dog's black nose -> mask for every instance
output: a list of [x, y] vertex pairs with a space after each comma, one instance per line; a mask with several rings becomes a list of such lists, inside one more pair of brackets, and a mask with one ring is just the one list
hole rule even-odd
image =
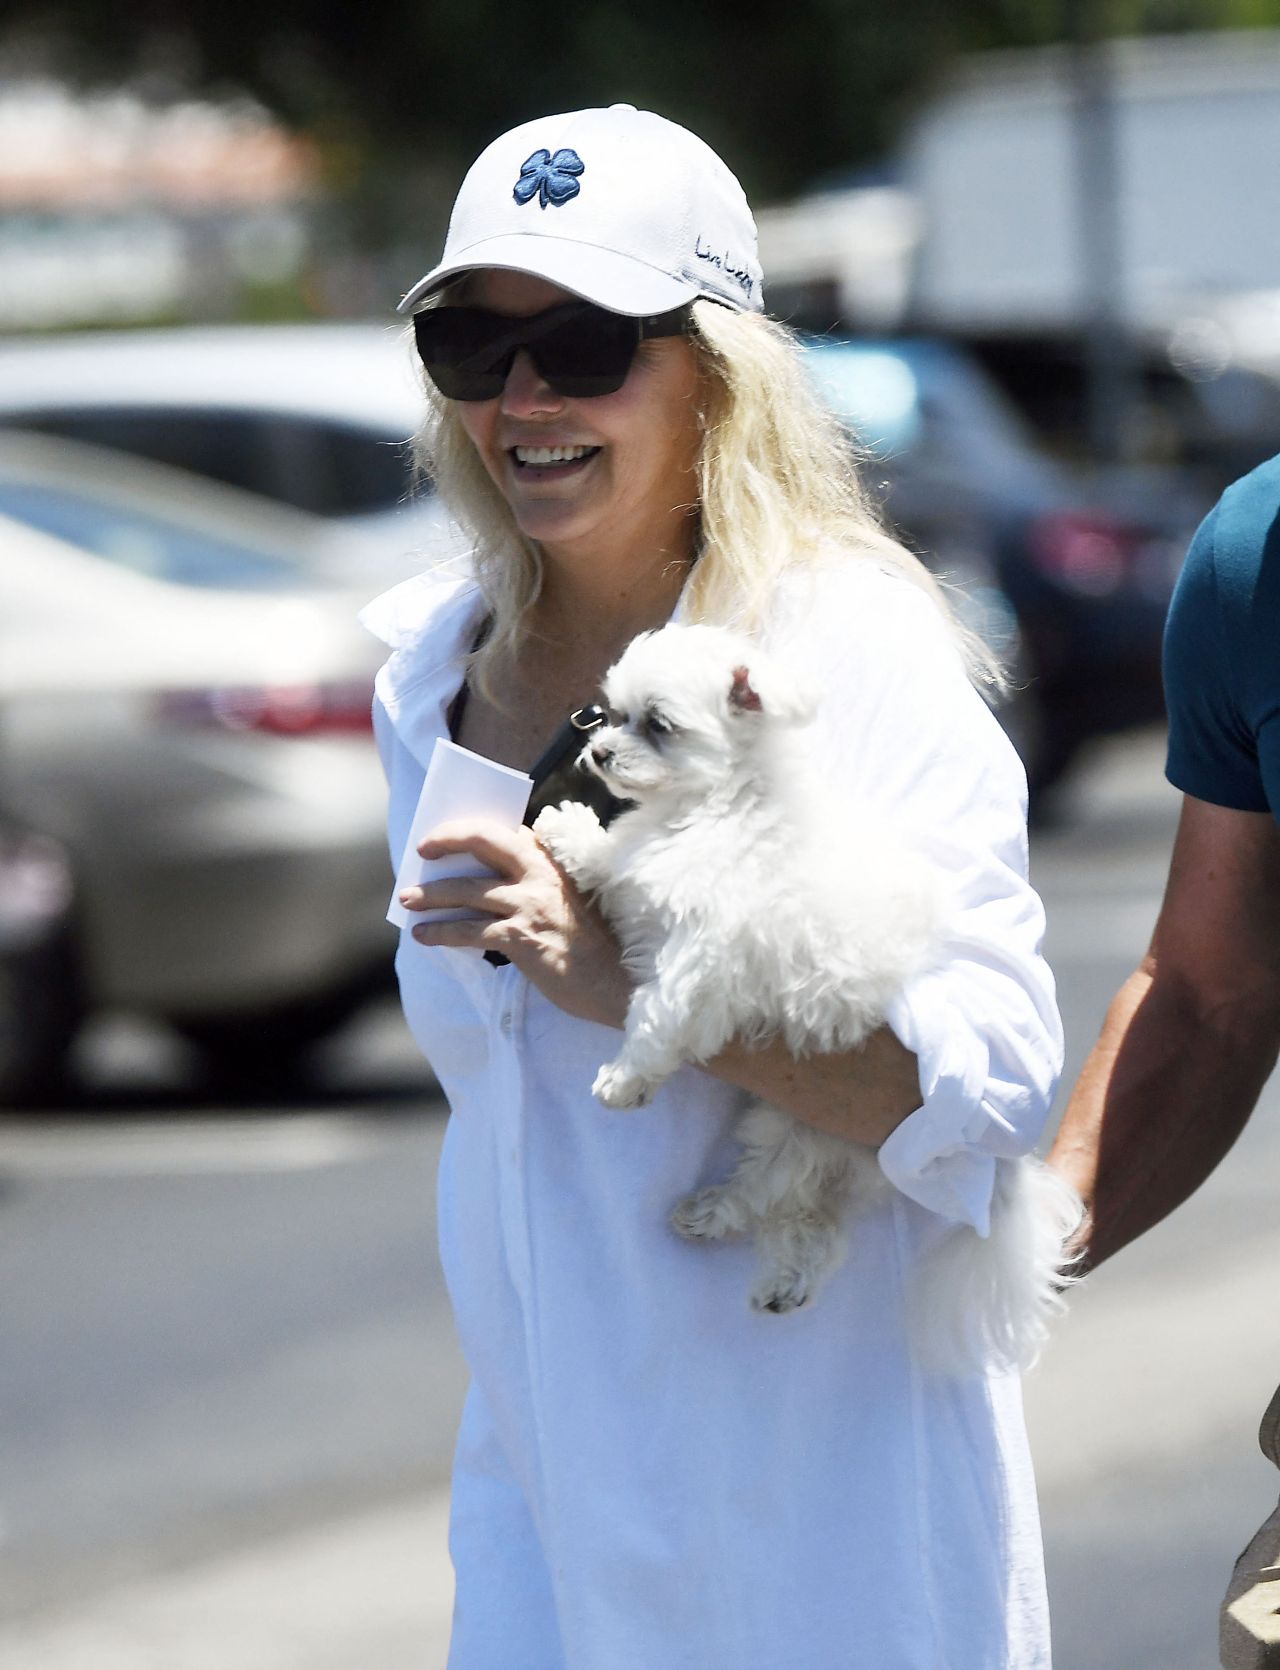
[[598, 742], [591, 745], [591, 757], [597, 765], [603, 767], [608, 765], [614, 756], [614, 749], [606, 744]]

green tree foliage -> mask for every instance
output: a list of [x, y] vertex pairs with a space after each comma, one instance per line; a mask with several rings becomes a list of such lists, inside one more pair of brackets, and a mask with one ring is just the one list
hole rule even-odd
[[462, 168], [489, 138], [520, 120], [553, 110], [621, 100], [656, 109], [695, 128], [732, 161], [754, 201], [764, 203], [800, 189], [817, 176], [872, 160], [886, 150], [904, 116], [960, 51], [1061, 41], [1079, 29], [1101, 34], [1280, 25], [1280, 0], [893, 0], [769, 0], [649, 0], [634, 9], [590, 0], [564, 7], [515, 6], [500, 0], [271, 0], [133, 0], [122, 8], [87, 0], [0, 0], [0, 45], [11, 61], [36, 48], [61, 69], [88, 79], [135, 78], [164, 88], [245, 88], [326, 143], [336, 177], [367, 192], [374, 170], [404, 208], [450, 193]]

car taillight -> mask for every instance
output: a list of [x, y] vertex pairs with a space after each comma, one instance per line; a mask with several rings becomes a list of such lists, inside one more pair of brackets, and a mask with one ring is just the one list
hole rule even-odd
[[0, 829], [0, 944], [18, 950], [47, 932], [47, 925], [69, 910], [74, 892], [69, 861], [62, 848], [44, 835], [25, 833], [9, 836]]
[[165, 693], [158, 704], [161, 717], [170, 723], [219, 727], [229, 731], [262, 732], [280, 736], [306, 736], [366, 733], [371, 729], [372, 682], [358, 681], [349, 683], [326, 683], [230, 687]]
[[1041, 570], [1080, 594], [1099, 596], [1113, 592], [1126, 582], [1150, 537], [1144, 531], [1099, 515], [1064, 513], [1043, 517], [1032, 526], [1028, 542], [1030, 556]]

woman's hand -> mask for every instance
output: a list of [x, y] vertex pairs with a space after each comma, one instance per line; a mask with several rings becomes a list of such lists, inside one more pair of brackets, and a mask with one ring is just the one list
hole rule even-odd
[[[407, 909], [462, 908], [484, 913], [472, 920], [420, 923], [411, 932], [421, 944], [500, 951], [547, 997], [570, 1015], [622, 1028], [633, 985], [622, 966], [619, 946], [603, 919], [526, 828], [511, 830], [490, 822], [441, 825], [417, 848], [422, 858], [436, 859], [465, 851], [495, 874], [439, 880], [405, 890], [398, 896]], [[749, 1047], [733, 1042], [703, 1070], [769, 1100], [807, 1123], [853, 1140], [878, 1144], [921, 1102], [916, 1059], [883, 1027], [856, 1051], [795, 1059], [780, 1039]]]
[[621, 1028], [632, 985], [622, 967], [619, 946], [602, 918], [525, 827], [511, 830], [493, 822], [456, 823], [439, 826], [417, 848], [421, 857], [431, 860], [466, 852], [494, 873], [489, 876], [440, 879], [404, 890], [398, 898], [409, 911], [460, 907], [483, 914], [471, 920], [425, 921], [413, 927], [412, 935], [420, 944], [501, 952], [551, 1001], [571, 1015]]

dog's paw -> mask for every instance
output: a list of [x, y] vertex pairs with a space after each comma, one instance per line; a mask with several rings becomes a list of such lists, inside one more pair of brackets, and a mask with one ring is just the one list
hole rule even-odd
[[645, 1105], [650, 1099], [655, 1086], [643, 1077], [616, 1063], [610, 1063], [601, 1067], [593, 1084], [593, 1095], [606, 1106], [618, 1109], [629, 1109]]
[[805, 1273], [794, 1269], [771, 1269], [757, 1282], [750, 1295], [751, 1307], [758, 1312], [777, 1315], [785, 1314], [802, 1307], [813, 1297], [813, 1283]]
[[670, 1215], [670, 1226], [684, 1238], [694, 1240], [716, 1240], [729, 1236], [743, 1233], [747, 1227], [740, 1211], [734, 1209], [731, 1198], [722, 1186], [711, 1186], [692, 1193], [677, 1203]]
[[598, 842], [602, 829], [599, 819], [591, 808], [580, 802], [567, 801], [555, 806], [547, 806], [539, 814], [532, 827], [534, 835], [551, 856], [561, 863], [571, 862], [576, 855]]

